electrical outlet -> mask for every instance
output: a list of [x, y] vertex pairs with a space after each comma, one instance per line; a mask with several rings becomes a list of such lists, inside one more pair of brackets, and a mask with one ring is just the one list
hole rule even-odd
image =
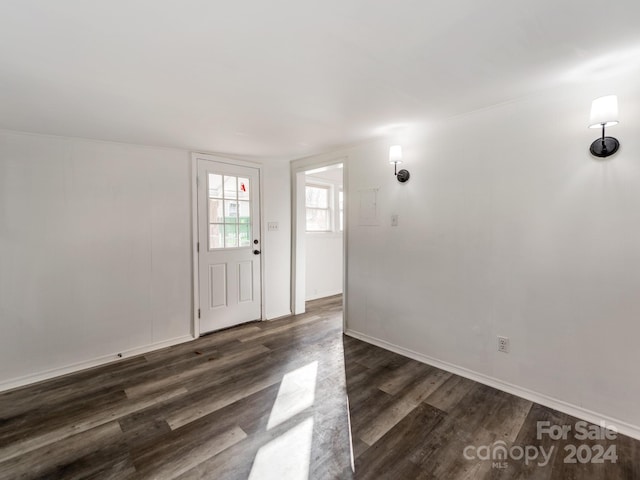
[[498, 336], [498, 351], [501, 352], [505, 353], [509, 353], [510, 349], [509, 337]]

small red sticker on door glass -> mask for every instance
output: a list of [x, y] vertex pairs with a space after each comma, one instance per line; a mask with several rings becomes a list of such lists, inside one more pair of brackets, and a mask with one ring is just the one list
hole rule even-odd
[[243, 192], [246, 192], [246, 188], [244, 183], [242, 182], [241, 181], [241, 185], [240, 187]]

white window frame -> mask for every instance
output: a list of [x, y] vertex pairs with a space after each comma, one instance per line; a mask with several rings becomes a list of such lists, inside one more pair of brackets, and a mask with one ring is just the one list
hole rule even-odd
[[[336, 208], [335, 209], [336, 213], [335, 218], [335, 231], [341, 233], [343, 232], [344, 222], [344, 193], [343, 186], [339, 186], [341, 187], [336, 188], [335, 199], [335, 204]], [[343, 204], [341, 209], [340, 200], [340, 194], [343, 194]], [[340, 222], [341, 214], [343, 219], [343, 225], [341, 226]]]
[[[305, 230], [307, 233], [318, 234], [332, 233], [334, 230], [335, 217], [334, 212], [334, 194], [332, 185], [316, 181], [307, 181], [305, 184], [305, 211], [308, 209], [328, 211], [329, 220], [328, 223], [330, 228], [326, 230], [309, 230], [307, 225], [305, 223]], [[306, 188], [308, 187], [317, 188], [327, 190], [327, 208], [313, 207], [306, 206]]]

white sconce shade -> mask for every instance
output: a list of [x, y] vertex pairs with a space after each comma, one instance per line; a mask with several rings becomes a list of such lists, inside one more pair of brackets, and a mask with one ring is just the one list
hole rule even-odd
[[602, 132], [601, 138], [594, 141], [590, 147], [590, 152], [594, 157], [605, 158], [610, 156], [618, 151], [620, 144], [616, 138], [612, 137], [606, 137], [604, 128], [618, 124], [618, 100], [616, 95], [608, 95], [593, 100], [591, 109], [590, 122], [589, 128], [601, 128]]
[[402, 163], [402, 149], [401, 145], [394, 145], [390, 147], [389, 154], [389, 162], [392, 164], [397, 164]]
[[612, 126], [618, 124], [618, 100], [616, 95], [608, 95], [595, 99], [592, 103], [589, 128], [598, 128]]
[[410, 173], [406, 169], [402, 169], [399, 171], [397, 171], [397, 164], [402, 163], [402, 149], [401, 145], [392, 145], [389, 150], [389, 162], [394, 165], [394, 174], [399, 182], [403, 183], [407, 182], [410, 177]]

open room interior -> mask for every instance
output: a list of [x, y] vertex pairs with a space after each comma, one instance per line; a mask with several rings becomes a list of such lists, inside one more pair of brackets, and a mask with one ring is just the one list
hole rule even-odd
[[640, 5], [626, 0], [607, 5], [590, 1], [518, 3], [501, 0], [459, 3], [331, 1], [320, 4], [135, 1], [127, 3], [5, 0], [0, 11], [0, 478], [391, 478], [395, 479], [488, 478], [640, 478], [640, 349], [640, 207]]
[[[343, 164], [316, 168], [305, 172], [305, 290], [305, 301], [343, 294], [343, 255], [344, 237]], [[300, 244], [296, 243], [298, 249]]]

